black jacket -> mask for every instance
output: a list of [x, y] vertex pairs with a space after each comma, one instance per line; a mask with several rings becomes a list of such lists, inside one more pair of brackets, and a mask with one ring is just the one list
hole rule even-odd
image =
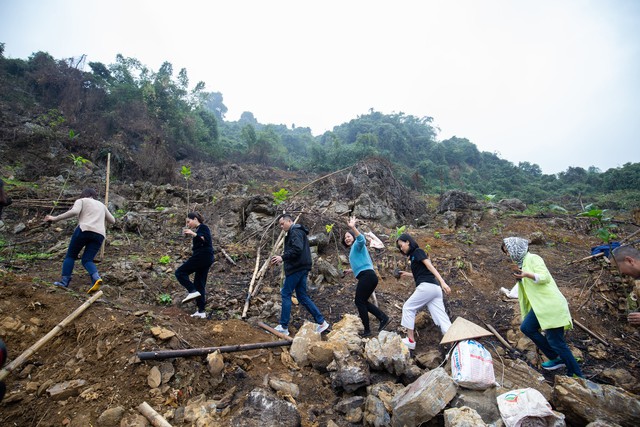
[[285, 275], [289, 275], [296, 272], [305, 270], [309, 271], [312, 266], [312, 262], [311, 253], [307, 236], [309, 231], [306, 226], [298, 224], [293, 224], [286, 235], [284, 243], [284, 252], [282, 256], [284, 267]]

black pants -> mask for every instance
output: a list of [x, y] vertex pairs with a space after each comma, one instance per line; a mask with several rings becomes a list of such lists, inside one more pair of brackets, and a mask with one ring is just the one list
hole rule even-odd
[[[196, 299], [197, 307], [199, 312], [204, 312], [206, 299], [205, 294], [206, 290], [205, 290], [208, 272], [213, 262], [213, 255], [197, 255], [190, 258], [176, 270], [175, 275], [180, 284], [186, 288], [189, 293], [197, 291], [202, 295]], [[195, 273], [193, 283], [189, 278], [189, 274]]]
[[370, 331], [369, 318], [368, 313], [372, 313], [379, 321], [387, 318], [386, 314], [373, 304], [368, 301], [378, 284], [378, 278], [376, 274], [373, 270], [364, 270], [358, 274], [357, 278], [358, 280], [355, 297], [355, 304], [364, 327], [364, 331], [366, 332]]

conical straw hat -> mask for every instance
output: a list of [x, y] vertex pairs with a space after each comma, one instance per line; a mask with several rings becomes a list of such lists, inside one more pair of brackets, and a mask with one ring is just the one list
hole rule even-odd
[[491, 332], [461, 317], [457, 317], [439, 344], [442, 344], [480, 337], [493, 335]]

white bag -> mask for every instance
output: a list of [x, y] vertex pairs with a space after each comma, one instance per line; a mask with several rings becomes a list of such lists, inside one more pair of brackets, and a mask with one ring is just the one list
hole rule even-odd
[[495, 385], [495, 378], [492, 358], [489, 352], [479, 343], [473, 340], [464, 340], [457, 344], [452, 352], [452, 377], [455, 382], [463, 387], [476, 390], [484, 390]]
[[536, 426], [546, 427], [560, 425], [564, 425], [564, 418], [561, 414], [553, 412], [551, 407], [544, 397], [538, 390], [531, 388], [520, 389], [512, 390], [497, 397], [497, 401], [500, 413], [506, 427], [527, 427]]

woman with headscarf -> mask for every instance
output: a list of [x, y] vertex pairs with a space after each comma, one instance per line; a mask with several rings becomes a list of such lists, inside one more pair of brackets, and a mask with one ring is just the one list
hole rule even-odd
[[[520, 329], [542, 352], [549, 360], [542, 363], [542, 368], [548, 370], [555, 370], [566, 366], [568, 376], [583, 376], [580, 368], [564, 338], [564, 331], [573, 327], [567, 300], [563, 296], [541, 257], [528, 251], [528, 240], [517, 237], [509, 237], [504, 239], [501, 249], [514, 263], [514, 275], [518, 280], [518, 296], [522, 321]], [[545, 330], [544, 336], [540, 330]]]
[[75, 262], [80, 252], [84, 249], [81, 261], [91, 278], [91, 286], [87, 293], [95, 292], [100, 288], [102, 281], [93, 259], [100, 249], [105, 238], [105, 220], [112, 224], [115, 223], [115, 219], [104, 204], [97, 200], [97, 192], [91, 188], [85, 188], [70, 210], [57, 216], [48, 215], [43, 219], [48, 222], [54, 222], [78, 216], [78, 225], [73, 234], [63, 263], [61, 280], [53, 283], [55, 285], [67, 288], [71, 280]]
[[379, 321], [379, 325], [378, 332], [384, 330], [390, 322], [390, 318], [376, 306], [368, 301], [378, 284], [378, 277], [374, 270], [373, 263], [366, 246], [366, 241], [364, 235], [360, 233], [356, 226], [356, 217], [350, 217], [348, 224], [350, 229], [345, 234], [343, 238], [343, 245], [350, 249], [349, 259], [352, 272], [358, 280], [355, 296], [355, 303], [361, 320], [363, 324], [364, 330], [360, 336], [369, 338], [372, 334], [370, 328], [369, 313], [373, 314]]
[[411, 350], [415, 349], [416, 345], [414, 333], [416, 312], [426, 305], [435, 324], [439, 326], [443, 335], [447, 332], [451, 324], [444, 305], [443, 293], [448, 294], [452, 291], [432, 263], [427, 253], [421, 249], [413, 237], [405, 233], [398, 237], [396, 245], [400, 251], [410, 259], [411, 272], [400, 271], [398, 278], [409, 277], [414, 279], [416, 288], [412, 295], [405, 302], [402, 309], [402, 318], [401, 325], [407, 329], [407, 337], [401, 341]]

